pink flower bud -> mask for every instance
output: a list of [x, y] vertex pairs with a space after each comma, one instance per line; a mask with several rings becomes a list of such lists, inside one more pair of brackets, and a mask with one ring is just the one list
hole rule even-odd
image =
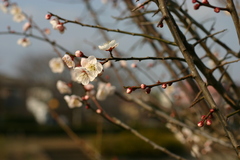
[[88, 100], [89, 99], [89, 95], [86, 95], [82, 97], [82, 100]]
[[141, 86], [141, 89], [145, 89], [146, 87], [146, 85], [145, 84], [141, 84], [140, 88]]
[[127, 88], [126, 93], [129, 94], [134, 90], [131, 88]]
[[196, 3], [198, 1], [196, 0], [192, 0], [192, 3]]
[[96, 113], [101, 114], [102, 110], [101, 112], [101, 109], [97, 109], [96, 112]]
[[201, 118], [202, 121], [206, 116], [207, 115], [202, 115]]
[[78, 57], [82, 57], [84, 55], [83, 52], [82, 52], [79, 50], [78, 49], [75, 53], [75, 56]]
[[219, 13], [220, 12], [220, 8], [216, 7], [215, 9], [214, 7], [214, 12]]
[[210, 109], [210, 111], [211, 113], [215, 111], [214, 109]]
[[198, 127], [203, 127], [204, 126], [204, 122], [203, 121], [199, 121], [201, 122], [198, 122], [197, 126], [198, 124]]
[[165, 82], [163, 85], [162, 83], [162, 88], [165, 89], [167, 88], [167, 84]]
[[213, 122], [209, 119], [207, 119], [206, 122], [207, 125], [211, 125], [212, 123]]
[[50, 18], [51, 20], [52, 15], [50, 14], [46, 14], [45, 17], [45, 19], [49, 20]]
[[132, 68], [136, 68], [137, 67], [136, 63], [132, 63], [131, 66]]
[[208, 0], [202, 0], [202, 3], [207, 4], [209, 4]]

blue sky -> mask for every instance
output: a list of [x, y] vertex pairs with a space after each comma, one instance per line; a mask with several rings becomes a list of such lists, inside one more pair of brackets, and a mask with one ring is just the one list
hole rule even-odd
[[[49, 11], [60, 16], [73, 20], [77, 18], [82, 18], [84, 23], [92, 24], [91, 18], [82, 4], [81, 0], [16, 0], [17, 4], [21, 7], [24, 12], [33, 17], [36, 23], [42, 28], [51, 28], [49, 21], [45, 20], [45, 14]], [[55, 55], [52, 48], [49, 44], [37, 40], [31, 39], [32, 43], [30, 47], [24, 48], [16, 44], [16, 41], [23, 36], [4, 35], [0, 35], [0, 51], [0, 73], [5, 73], [9, 75], [14, 76], [18, 74], [15, 64], [23, 58], [27, 56], [38, 56], [38, 53]], [[55, 40], [66, 48], [71, 52], [74, 52], [79, 49], [86, 52], [95, 52], [95, 54], [105, 54], [100, 51], [95, 51], [91, 49], [93, 48], [84, 42], [89, 41], [97, 46], [103, 43], [99, 34], [95, 29], [82, 27], [71, 24], [66, 24], [67, 29], [65, 33], [61, 34], [53, 30], [51, 32], [50, 39]], [[223, 35], [223, 40], [236, 51], [239, 51], [239, 46], [232, 22], [230, 17], [221, 12], [217, 14], [210, 9], [202, 7], [197, 11], [193, 10], [193, 3], [188, 3], [190, 13], [194, 16], [201, 22], [207, 18], [212, 19], [216, 19], [216, 32], [224, 29], [228, 29]], [[133, 28], [128, 22], [127, 20], [120, 23], [110, 17], [113, 16], [117, 16], [120, 14], [113, 9], [109, 4], [101, 17], [101, 20], [106, 27], [125, 30], [137, 32], [138, 30]], [[22, 31], [22, 25], [25, 23], [17, 23], [12, 21], [12, 15], [0, 12], [0, 31], [6, 31], [7, 26], [11, 26], [12, 29], [18, 31]], [[128, 49], [139, 39], [131, 36], [125, 36], [114, 33], [109, 33], [112, 38], [120, 42], [119, 49], [127, 53]], [[151, 54], [151, 50], [146, 46], [135, 52], [140, 56], [147, 52]], [[168, 40], [172, 40], [172, 36], [168, 32], [166, 26], [163, 30], [164, 35]], [[93, 0], [95, 7], [101, 9], [101, 0]], [[233, 64], [229, 71], [233, 72], [240, 66], [237, 64]], [[212, 24], [212, 22], [207, 22], [209, 28]], [[239, 77], [235, 74], [233, 74], [236, 80]], [[221, 51], [221, 48], [216, 48], [217, 51]]]

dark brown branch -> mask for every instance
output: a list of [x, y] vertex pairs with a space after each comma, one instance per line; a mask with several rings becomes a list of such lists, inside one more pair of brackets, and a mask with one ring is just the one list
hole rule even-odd
[[86, 27], [95, 28], [111, 32], [115, 32], [125, 34], [134, 36], [138, 36], [147, 38], [160, 41], [174, 46], [177, 44], [174, 42], [172, 42], [167, 40], [152, 36], [145, 34], [136, 33], [132, 32], [125, 31], [117, 29], [112, 29], [104, 27], [97, 25], [92, 25], [86, 24], [76, 21], [68, 20], [63, 18], [59, 16], [49, 12], [51, 15], [57, 17], [59, 19], [64, 21], [64, 23], [71, 23], [81, 25], [82, 27]]

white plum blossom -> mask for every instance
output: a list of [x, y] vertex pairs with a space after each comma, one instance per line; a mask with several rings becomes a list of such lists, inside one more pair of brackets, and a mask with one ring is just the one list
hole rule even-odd
[[59, 22], [59, 20], [55, 18], [50, 20], [50, 24], [52, 25], [53, 29], [57, 30], [55, 29], [58, 29], [56, 27]]
[[63, 81], [59, 80], [58, 80], [56, 84], [56, 86], [58, 90], [61, 94], [64, 94], [69, 93], [70, 94], [72, 92], [70, 87], [68, 86], [70, 85], [66, 85], [68, 84]]
[[21, 14], [15, 14], [13, 17], [13, 21], [17, 22], [21, 22], [25, 20], [26, 18], [24, 14], [20, 13]]
[[109, 83], [99, 82], [98, 85], [98, 90], [96, 96], [97, 99], [100, 100], [105, 100], [107, 96], [111, 95], [115, 92], [116, 88], [117, 87], [113, 86]]
[[102, 72], [103, 68], [102, 64], [98, 62], [96, 58], [94, 56], [90, 56], [87, 58], [82, 58], [81, 61], [81, 66], [83, 67], [90, 72], [91, 72], [91, 74], [95, 76], [96, 78], [98, 74]]
[[61, 58], [59, 57], [55, 58], [52, 58], [49, 62], [49, 66], [51, 69], [53, 73], [62, 73], [64, 69], [64, 64]]
[[94, 72], [89, 72], [86, 68], [82, 67], [75, 67], [72, 73], [72, 80], [77, 81], [75, 82], [82, 83], [83, 85], [87, 85], [90, 81], [92, 81], [97, 77], [92, 73]]
[[7, 13], [8, 11], [8, 7], [6, 5], [2, 4], [0, 4], [0, 9], [1, 9], [3, 13]]
[[12, 5], [11, 8], [10, 13], [13, 15], [21, 14], [22, 12], [21, 8], [16, 5]]
[[75, 66], [75, 64], [72, 57], [70, 55], [66, 54], [62, 57], [62, 59], [66, 64], [69, 68], [74, 68]]
[[100, 45], [98, 46], [100, 50], [111, 51], [119, 45], [120, 44], [115, 42], [117, 41], [113, 40], [111, 41], [106, 43], [102, 45]]
[[22, 38], [18, 40], [17, 43], [17, 44], [23, 46], [21, 47], [26, 47], [30, 45], [31, 43], [29, 39], [27, 38]]
[[69, 107], [70, 108], [81, 107], [82, 106], [82, 102], [81, 99], [82, 101], [81, 97], [77, 96], [78, 95], [74, 95], [68, 96], [70, 95], [65, 95], [64, 98], [67, 103]]
[[25, 15], [23, 14], [21, 8], [16, 5], [13, 5], [11, 8], [10, 12], [13, 16], [13, 20], [16, 22], [21, 22], [26, 19]]

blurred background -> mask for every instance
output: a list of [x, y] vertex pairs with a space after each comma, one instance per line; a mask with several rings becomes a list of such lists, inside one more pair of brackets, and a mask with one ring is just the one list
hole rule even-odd
[[[56, 82], [60, 79], [66, 81], [70, 80], [69, 72], [65, 71], [61, 74], [53, 74], [49, 68], [48, 63], [51, 58], [56, 56], [51, 46], [47, 43], [32, 39], [30, 47], [24, 48], [17, 44], [17, 40], [23, 36], [0, 34], [0, 143], [0, 159], [7, 160], [44, 160], [89, 159], [88, 155], [83, 148], [79, 148], [79, 144], [85, 144], [89, 145], [91, 149], [102, 155], [107, 159], [116, 160], [147, 160], [163, 158], [168, 159], [163, 153], [155, 150], [150, 146], [124, 130], [111, 124], [94, 113], [85, 108], [69, 109], [62, 96], [56, 88]], [[186, 156], [186, 150], [176, 138], [166, 129], [165, 124], [161, 123], [151, 115], [147, 115], [132, 104], [127, 102], [123, 103], [116, 97], [112, 96], [108, 101], [102, 103], [110, 114], [116, 115], [148, 137], [148, 138], [178, 154]], [[77, 19], [89, 24], [94, 24], [90, 14], [84, 3], [80, 0], [19, 0], [15, 1], [22, 10], [31, 17], [42, 28], [51, 28], [50, 22], [44, 19], [46, 13], [51, 12], [68, 19]], [[106, 56], [101, 52], [96, 50], [97, 46], [104, 43], [101, 36], [96, 30], [69, 24], [64, 34], [52, 30], [50, 37], [73, 53], [79, 49], [85, 53], [93, 53], [99, 56]], [[101, 13], [99, 17], [100, 21], [108, 28], [119, 28], [123, 30], [127, 30], [131, 28], [131, 31], [138, 32], [138, 29], [128, 20], [122, 23], [112, 19], [112, 16], [119, 16], [118, 8], [125, 7], [119, 2], [119, 6], [114, 8], [113, 3], [106, 4], [99, 0], [92, 0], [93, 7]], [[114, 33], [108, 33], [111, 38], [117, 40], [124, 51], [124, 55], [136, 55], [140, 56], [148, 53], [148, 57], [152, 54], [149, 46], [133, 46], [139, 49], [133, 50], [129, 42], [139, 44], [135, 38], [131, 36], [125, 36]], [[21, 32], [23, 23], [19, 23], [13, 22], [11, 15], [0, 12], [0, 32], [6, 31], [9, 27], [13, 30]], [[216, 16], [217, 30], [221, 30], [233, 26], [230, 19], [222, 14]], [[234, 49], [239, 47], [238, 42], [232, 41], [231, 37], [236, 37], [235, 33], [228, 29], [225, 39], [229, 39], [228, 44]], [[192, 12], [202, 20], [205, 18], [209, 11], [203, 9], [201, 13]], [[171, 37], [166, 29], [164, 36], [171, 41]], [[230, 68], [233, 72], [239, 66], [234, 64]], [[80, 94], [84, 91], [76, 90], [75, 92]], [[233, 78], [238, 79], [237, 73]], [[216, 48], [216, 51], [221, 51], [221, 49]], [[145, 65], [147, 65], [152, 62], [146, 62]], [[111, 72], [105, 71], [111, 76]], [[222, 21], [217, 21], [220, 17]]]

